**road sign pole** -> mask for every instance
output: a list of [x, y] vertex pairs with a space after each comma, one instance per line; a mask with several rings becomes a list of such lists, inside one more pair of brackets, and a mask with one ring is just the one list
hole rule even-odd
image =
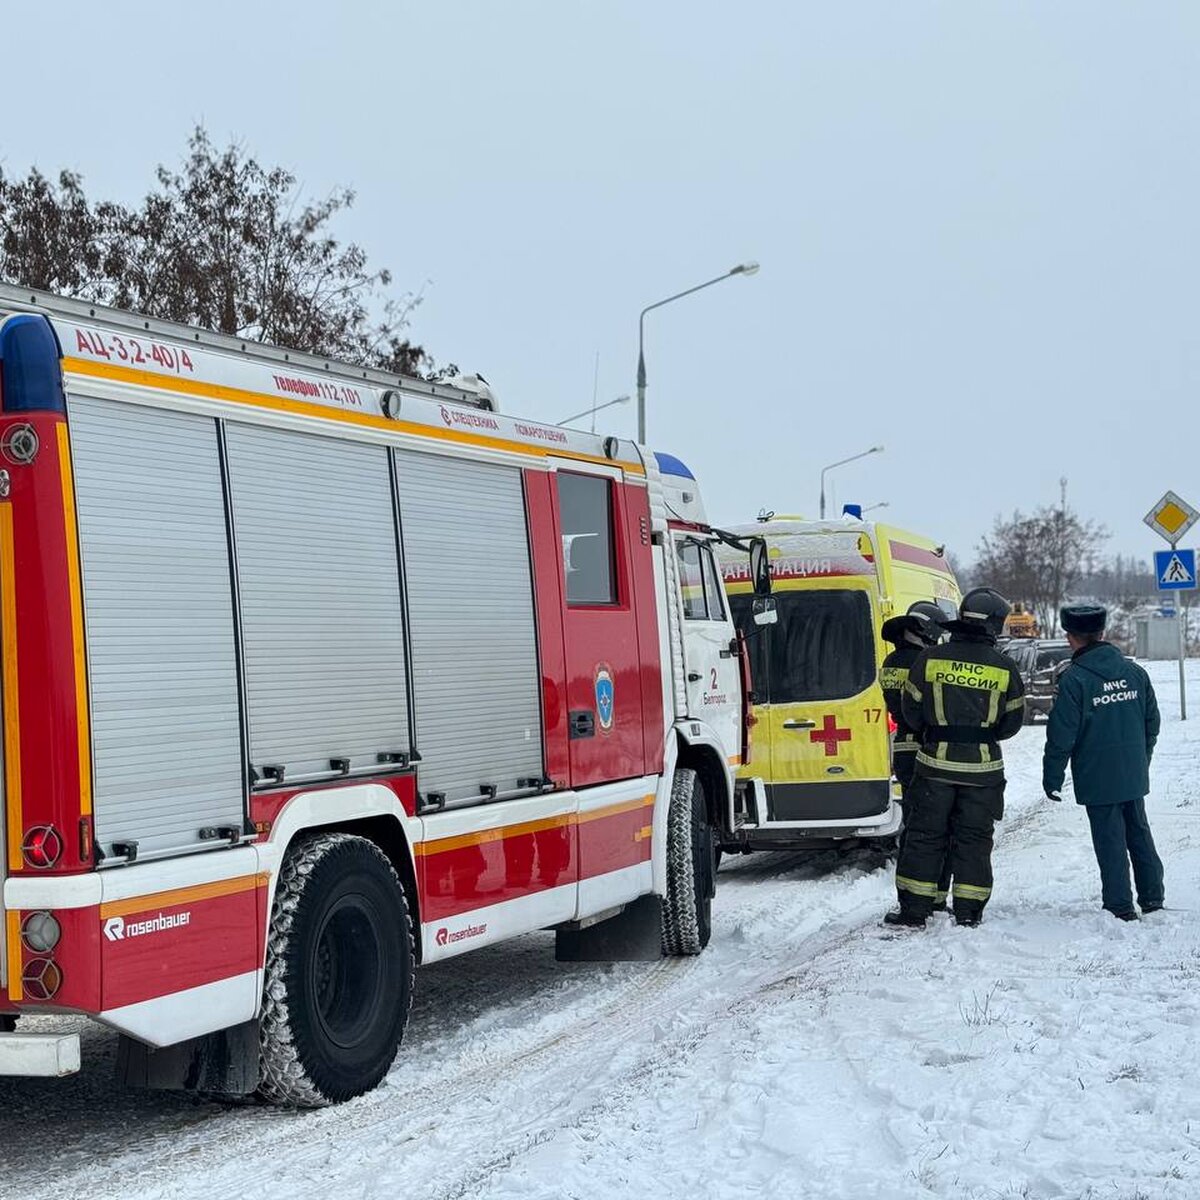
[[[1167, 559], [1167, 552], [1156, 552], [1155, 557], [1159, 591], [1185, 591], [1198, 587], [1196, 551], [1178, 551], [1178, 543], [1200, 518], [1200, 511], [1169, 489], [1142, 520], [1165, 539], [1171, 548]], [[1176, 601], [1180, 703], [1180, 720], [1187, 721], [1185, 672], [1186, 634], [1185, 606], [1180, 595]]]
[[1186, 637], [1185, 606], [1182, 595], [1176, 606], [1176, 612], [1179, 637], [1179, 680], [1180, 702], [1180, 721], [1186, 721], [1187, 717], [1185, 677]]

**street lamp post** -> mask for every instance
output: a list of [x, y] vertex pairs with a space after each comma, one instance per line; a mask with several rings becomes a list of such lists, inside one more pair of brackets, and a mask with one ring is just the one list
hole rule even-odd
[[759, 263], [751, 261], [738, 265], [721, 275], [647, 306], [639, 313], [639, 330], [637, 380], [638, 418], [638, 442], [644, 444], [646, 440], [645, 400], [646, 374], [644, 352], [644, 320], [646, 313], [737, 275], [752, 276], [759, 271]]
[[826, 503], [825, 478], [828, 471], [872, 454], [881, 452], [885, 449], [881, 444], [828, 465], [821, 470], [820, 477], [820, 489], [819, 514], [821, 519], [825, 518]]
[[588, 416], [593, 416], [597, 412], [609, 407], [630, 402], [629, 394], [623, 394], [613, 399], [598, 405], [594, 405], [581, 412], [556, 423], [559, 426], [564, 426]]

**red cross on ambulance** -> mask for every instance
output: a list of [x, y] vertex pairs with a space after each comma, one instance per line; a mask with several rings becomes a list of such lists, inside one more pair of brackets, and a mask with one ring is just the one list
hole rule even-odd
[[810, 740], [814, 743], [824, 743], [826, 757], [838, 756], [839, 751], [839, 743], [851, 741], [853, 731], [849, 728], [838, 728], [835, 715], [825, 715], [822, 728], [813, 730], [810, 734]]

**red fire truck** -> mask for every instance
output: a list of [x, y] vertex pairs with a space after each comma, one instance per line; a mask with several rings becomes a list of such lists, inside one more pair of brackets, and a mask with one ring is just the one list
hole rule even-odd
[[[708, 941], [718, 830], [734, 822], [734, 775], [748, 755], [748, 687], [695, 481], [681, 463], [632, 444], [501, 415], [489, 395], [404, 379], [6, 286], [0, 289], [0, 618], [2, 729], [0, 1074], [56, 1075], [79, 1069], [78, 1035], [22, 1029], [27, 1014], [87, 1014], [121, 1033], [120, 1071], [131, 1084], [248, 1093], [303, 1107], [339, 1101], [374, 1087], [392, 1065], [407, 1019], [415, 967], [532, 930], [555, 928], [560, 958], [603, 959], [698, 953]], [[764, 546], [754, 546], [760, 577], [768, 589]]]

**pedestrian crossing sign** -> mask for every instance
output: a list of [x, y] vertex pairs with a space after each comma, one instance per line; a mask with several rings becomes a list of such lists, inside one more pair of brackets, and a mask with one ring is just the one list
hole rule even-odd
[[1187, 590], [1196, 588], [1196, 550], [1173, 548], [1169, 550], [1155, 551], [1155, 566], [1158, 589], [1162, 591]]

